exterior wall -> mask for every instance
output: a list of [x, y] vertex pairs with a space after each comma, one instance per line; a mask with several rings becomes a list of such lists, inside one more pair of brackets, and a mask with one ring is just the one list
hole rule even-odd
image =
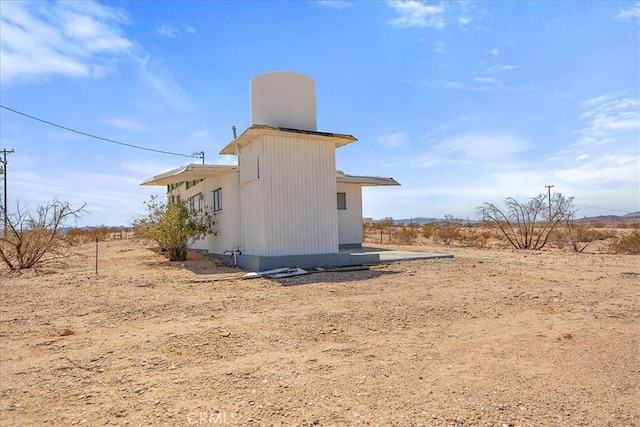
[[[335, 155], [333, 142], [304, 136], [261, 135], [241, 148], [240, 157], [242, 250], [243, 254], [259, 256], [274, 256], [298, 254], [317, 254], [338, 252], [338, 235], [336, 201]], [[253, 169], [259, 167], [259, 173]]]
[[172, 191], [170, 195], [180, 195], [181, 200], [188, 203], [190, 198], [200, 193], [204, 196], [202, 204], [205, 211], [213, 214], [213, 191], [222, 188], [222, 210], [215, 213], [214, 219], [215, 223], [214, 229], [217, 231], [217, 235], [209, 235], [193, 243], [193, 248], [221, 254], [226, 250], [236, 249], [240, 246], [239, 233], [240, 222], [239, 213], [239, 194], [238, 190], [239, 174], [235, 172], [208, 178], [187, 189], [184, 183], [178, 188]]
[[351, 184], [337, 183], [337, 192], [342, 192], [346, 194], [346, 210], [337, 210], [338, 220], [338, 227], [339, 243], [341, 247], [349, 246], [347, 247], [360, 246], [363, 241], [362, 199], [362, 192], [360, 184]]

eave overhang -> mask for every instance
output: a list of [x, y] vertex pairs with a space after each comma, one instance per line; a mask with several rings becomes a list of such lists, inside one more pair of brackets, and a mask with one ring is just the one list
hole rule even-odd
[[394, 179], [390, 177], [363, 176], [349, 175], [345, 174], [339, 170], [337, 173], [337, 183], [353, 184], [357, 184], [363, 186], [399, 186], [402, 185]]
[[346, 134], [323, 132], [271, 126], [258, 124], [254, 124], [247, 129], [240, 135], [223, 148], [220, 154], [227, 155], [235, 155], [239, 154], [240, 147], [254, 139], [255, 137], [263, 135], [294, 136], [315, 139], [329, 140], [333, 142], [336, 148], [349, 144], [358, 140], [354, 136]]
[[155, 176], [146, 180], [139, 185], [144, 186], [158, 186], [169, 185], [187, 181], [199, 180], [236, 171], [239, 171], [238, 166], [230, 165], [213, 165], [189, 164], [167, 172]]

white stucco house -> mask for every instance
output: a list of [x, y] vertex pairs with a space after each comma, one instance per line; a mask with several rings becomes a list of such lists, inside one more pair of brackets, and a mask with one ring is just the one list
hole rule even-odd
[[194, 210], [204, 210], [215, 215], [217, 234], [208, 236], [194, 243], [193, 247], [229, 261], [235, 250], [237, 265], [250, 270], [261, 270], [286, 266], [304, 267], [349, 265], [372, 261], [364, 258], [372, 255], [351, 253], [345, 249], [361, 247], [363, 241], [362, 202], [362, 187], [401, 185], [392, 178], [349, 175], [336, 170], [335, 149], [357, 141], [355, 137], [345, 134], [317, 131], [315, 83], [309, 76], [288, 72], [275, 72], [259, 75], [251, 80], [251, 126], [225, 146], [219, 154], [237, 155], [238, 165], [191, 164], [160, 174], [145, 181], [140, 185], [161, 185], [167, 187], [168, 202], [187, 201]]

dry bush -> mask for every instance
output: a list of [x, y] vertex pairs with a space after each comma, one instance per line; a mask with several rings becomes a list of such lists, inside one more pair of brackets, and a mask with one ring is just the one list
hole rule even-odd
[[461, 220], [457, 219], [450, 215], [445, 215], [445, 222], [439, 224], [435, 227], [434, 234], [434, 240], [444, 243], [446, 246], [450, 246], [453, 242], [460, 239], [461, 231]]
[[603, 239], [603, 234], [589, 224], [585, 224], [577, 223], [570, 218], [566, 220], [566, 228], [568, 241], [575, 252], [581, 253], [595, 241]]
[[620, 253], [625, 254], [640, 254], [640, 229], [635, 229], [629, 234], [625, 236], [615, 238], [609, 245], [609, 249], [616, 254]]
[[433, 224], [426, 224], [422, 227], [421, 234], [423, 238], [428, 240], [433, 238], [435, 232], [436, 226]]
[[420, 230], [418, 224], [411, 224], [404, 226], [394, 227], [395, 231], [394, 236], [394, 242], [402, 244], [407, 244], [411, 245], [415, 244], [417, 239], [420, 235]]
[[567, 198], [560, 193], [555, 193], [550, 201], [545, 194], [540, 194], [526, 202], [521, 202], [511, 197], [505, 199], [505, 208], [486, 202], [478, 208], [478, 212], [484, 221], [491, 221], [514, 248], [540, 250], [547, 244], [556, 226], [564, 219], [573, 214], [573, 198]]
[[[60, 231], [66, 220], [79, 218], [84, 212], [84, 205], [77, 209], [72, 208], [68, 202], [62, 202], [54, 200], [45, 205], [38, 208], [35, 215], [18, 205], [15, 213], [6, 215], [8, 229], [6, 235], [0, 236], [0, 258], [12, 272], [36, 267], [46, 262], [65, 257], [61, 251], [68, 243]], [[5, 211], [2, 206], [0, 213], [5, 218]]]
[[640, 223], [638, 222], [623, 222], [616, 225], [616, 228], [625, 229], [640, 229]]
[[467, 227], [462, 230], [460, 234], [459, 239], [461, 246], [473, 247], [478, 248], [486, 248], [488, 241], [494, 237], [494, 233], [490, 230], [472, 227]]

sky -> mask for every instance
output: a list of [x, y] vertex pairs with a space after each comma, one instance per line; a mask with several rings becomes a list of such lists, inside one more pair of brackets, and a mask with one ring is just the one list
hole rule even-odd
[[217, 154], [232, 138], [232, 124], [241, 132], [250, 125], [249, 84], [252, 77], [273, 70], [305, 73], [316, 81], [318, 130], [355, 135], [359, 142], [336, 149], [337, 168], [349, 174], [394, 177], [402, 186], [363, 189], [363, 216], [377, 218], [455, 217], [477, 219], [477, 207], [484, 202], [499, 203], [508, 197], [525, 200], [548, 190], [573, 197], [578, 216], [621, 215], [640, 210], [640, 3], [628, 1], [515, 1], [465, 2], [377, 1], [119, 1], [25, 2], [0, 0], [0, 105], [55, 124], [122, 143], [173, 153], [165, 154], [91, 138], [37, 121], [6, 109], [0, 109], [0, 149], [15, 150], [7, 156], [9, 211], [18, 204], [31, 210], [55, 198], [79, 206], [86, 202], [87, 213], [77, 225], [128, 225], [145, 211], [143, 202], [166, 191], [163, 187], [140, 187], [144, 179], [201, 159], [189, 157], [203, 150], [207, 164], [234, 164], [237, 158]]

